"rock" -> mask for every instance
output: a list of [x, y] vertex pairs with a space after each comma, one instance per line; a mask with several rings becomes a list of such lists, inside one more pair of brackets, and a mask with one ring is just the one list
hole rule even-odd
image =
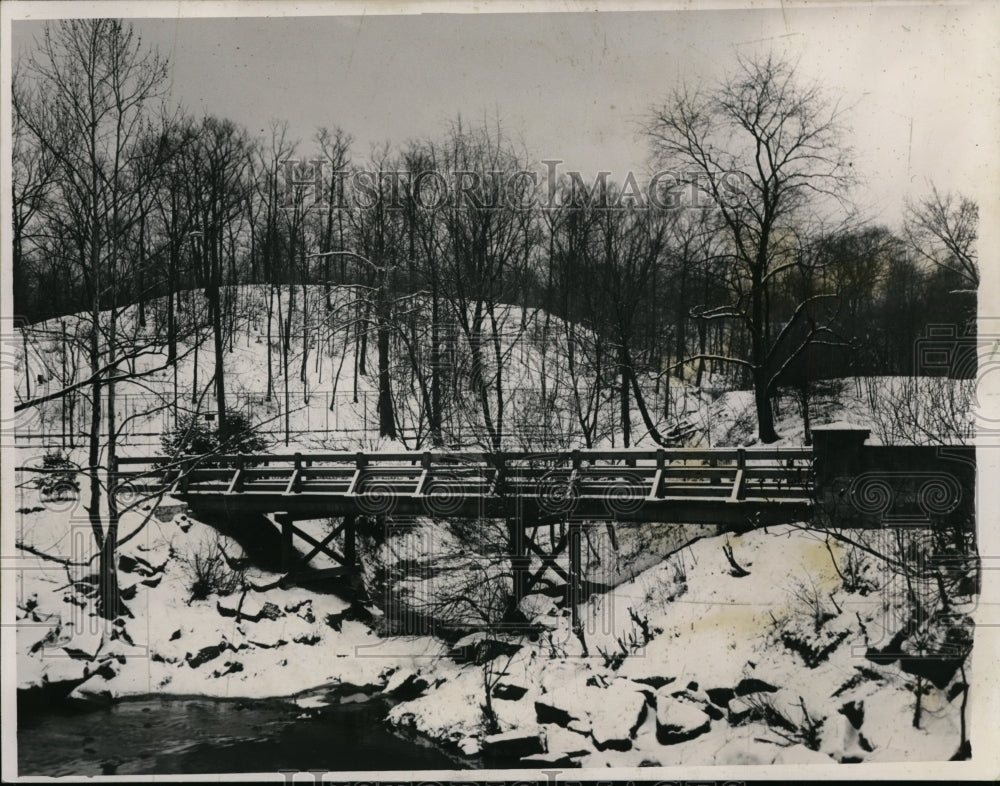
[[154, 514], [159, 522], [167, 523], [187, 510], [187, 506], [182, 504], [172, 504], [168, 505], [160, 504], [154, 510]]
[[575, 733], [585, 735], [589, 735], [591, 730], [591, 725], [589, 719], [573, 719], [564, 727], [568, 730]]
[[220, 655], [223, 651], [227, 649], [227, 643], [223, 642], [219, 644], [206, 646], [200, 650], [194, 656], [189, 653], [185, 654], [185, 660], [191, 668], [196, 668], [212, 660]]
[[754, 693], [769, 692], [776, 692], [778, 688], [762, 680], [755, 678], [743, 678], [734, 690], [736, 696], [743, 696]]
[[860, 729], [864, 719], [864, 701], [850, 701], [840, 707], [838, 711], [846, 717], [855, 729]]
[[275, 620], [278, 619], [284, 615], [280, 608], [275, 604], [270, 602], [265, 602], [262, 607], [260, 612], [259, 619]]
[[537, 593], [528, 595], [521, 600], [518, 607], [524, 617], [530, 621], [540, 620], [544, 625], [546, 618], [551, 618], [552, 622], [555, 623], [559, 615], [559, 610], [554, 599], [544, 594]]
[[385, 694], [404, 701], [414, 699], [422, 695], [429, 686], [429, 682], [410, 669], [401, 669], [391, 676], [382, 692]]
[[482, 742], [482, 752], [485, 757], [493, 759], [514, 759], [541, 753], [545, 750], [539, 730], [515, 730], [508, 732], [491, 735], [484, 738]]
[[777, 754], [773, 761], [774, 764], [793, 764], [797, 765], [808, 764], [829, 764], [834, 760], [825, 754], [811, 749], [801, 744], [787, 747], [782, 747]]
[[[547, 725], [545, 731], [546, 750], [553, 754], [560, 754], [575, 757], [589, 754], [594, 750], [588, 738], [568, 729], [553, 725]], [[589, 734], [589, 730], [584, 733]]]
[[69, 694], [69, 699], [79, 702], [101, 706], [107, 706], [113, 703], [115, 696], [108, 685], [108, 681], [100, 675], [94, 675], [78, 686]]
[[676, 681], [676, 677], [652, 676], [645, 676], [641, 677], [633, 677], [634, 682], [642, 683], [651, 686], [654, 690], [658, 690], [663, 687]]
[[88, 667], [88, 676], [96, 674], [109, 681], [118, 674], [121, 665], [117, 660], [109, 658], [93, 665]]
[[545, 698], [534, 702], [536, 714], [536, 718], [539, 723], [552, 723], [564, 727], [568, 726], [571, 721], [581, 719], [572, 717], [569, 712], [554, 704], [554, 694], [547, 694]]
[[647, 708], [645, 696], [636, 692], [605, 691], [606, 695], [602, 703], [591, 708], [591, 735], [598, 750], [614, 750], [625, 751], [631, 749], [631, 739], [646, 717]]
[[66, 685], [67, 692], [75, 685], [81, 683], [90, 676], [89, 663], [67, 656], [59, 656], [55, 653], [46, 656], [42, 669], [42, 682], [48, 685]]
[[736, 695], [734, 690], [730, 688], [712, 688], [705, 691], [711, 703], [719, 707], [726, 708], [730, 700]]
[[293, 638], [293, 642], [308, 645], [314, 645], [319, 642], [321, 638], [318, 634], [312, 633], [301, 634]]
[[267, 649], [280, 647], [286, 645], [287, 641], [279, 637], [271, 640], [263, 640], [249, 639], [248, 642], [253, 646], [260, 648]]
[[657, 709], [656, 715], [657, 731], [657, 739], [662, 745], [674, 744], [692, 739], [708, 731], [711, 725], [711, 718], [699, 705], [684, 698], [674, 697], [662, 689], [656, 695]]
[[473, 756], [478, 754], [481, 750], [480, 741], [474, 737], [466, 736], [460, 740], [457, 744], [462, 753], [467, 756]]
[[157, 573], [161, 573], [166, 568], [166, 562], [160, 565], [154, 565], [141, 557], [135, 555], [123, 554], [119, 554], [119, 569], [125, 573], [135, 573], [144, 577], [150, 577]]
[[766, 742], [762, 739], [757, 739], [738, 737], [729, 740], [716, 751], [713, 757], [713, 764], [720, 766], [766, 765], [772, 763], [776, 755], [781, 749], [778, 744]]
[[570, 686], [583, 685], [585, 680], [583, 674], [590, 671], [590, 666], [586, 662], [560, 660], [556, 661], [547, 661], [542, 668], [542, 672], [538, 682], [542, 693], [551, 693]]
[[176, 629], [171, 635], [169, 640], [172, 641], [179, 639], [181, 637], [182, 633], [180, 629]]
[[145, 586], [151, 588], [155, 588], [161, 583], [163, 576], [162, 574], [156, 576], [151, 578], [143, 579], [140, 583]]
[[454, 644], [451, 650], [453, 657], [459, 662], [474, 662], [480, 665], [498, 657], [512, 655], [522, 648], [522, 644], [515, 642], [506, 641], [489, 636], [483, 632], [475, 632], [464, 637]]
[[136, 596], [138, 583], [134, 583], [127, 585], [123, 585], [119, 587], [119, 594], [122, 600], [129, 601], [134, 600]]
[[234, 596], [229, 596], [225, 598], [220, 598], [217, 602], [217, 610], [223, 617], [234, 617], [238, 614], [241, 620], [256, 622], [262, 619], [274, 620], [284, 616], [282, 611], [276, 604], [268, 602], [261, 604], [259, 600], [248, 595], [241, 598]]
[[641, 693], [650, 705], [655, 706], [655, 699], [656, 689], [646, 683], [642, 683], [626, 678], [620, 677], [611, 682], [610, 689], [613, 691], [629, 691]]
[[67, 657], [84, 660], [93, 660], [97, 654], [104, 642], [103, 634], [91, 628], [86, 630], [77, 631], [73, 628], [66, 628], [72, 632], [72, 637], [61, 646]]
[[499, 699], [510, 701], [516, 701], [521, 699], [527, 693], [528, 689], [526, 686], [509, 681], [501, 681], [493, 688], [493, 697]]
[[536, 768], [549, 767], [571, 767], [579, 765], [573, 761], [569, 754], [561, 753], [538, 753], [532, 755], [521, 757], [520, 761], [523, 765]]
[[766, 699], [762, 698], [762, 694], [750, 694], [742, 696], [736, 696], [728, 702], [727, 712], [729, 723], [733, 725], [738, 725], [748, 721], [765, 720], [765, 715], [763, 703]]
[[227, 661], [221, 670], [214, 670], [212, 676], [218, 678], [230, 674], [244, 671], [244, 667], [242, 663], [238, 661]]

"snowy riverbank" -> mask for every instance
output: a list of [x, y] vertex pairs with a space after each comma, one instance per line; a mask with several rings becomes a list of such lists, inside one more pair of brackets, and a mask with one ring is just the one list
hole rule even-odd
[[[360, 614], [338, 596], [301, 588], [254, 590], [192, 600], [192, 560], [218, 543], [231, 564], [241, 566], [239, 545], [168, 505], [120, 549], [121, 587], [132, 618], [104, 626], [93, 613], [92, 567], [69, 567], [41, 561], [27, 573], [18, 612], [18, 687], [24, 692], [102, 703], [132, 696], [284, 697], [306, 710], [381, 694], [394, 699], [387, 722], [434, 740], [449, 750], [530, 765], [611, 766], [930, 760], [949, 759], [959, 748], [964, 675], [956, 669], [939, 685], [900, 668], [899, 656], [865, 657], [900, 644], [890, 641], [905, 617], [905, 604], [870, 561], [815, 532], [785, 525], [738, 535], [680, 536], [670, 559], [658, 561], [632, 544], [638, 572], [614, 571], [617, 588], [586, 600], [583, 642], [571, 632], [568, 609], [543, 595], [530, 596], [522, 605], [534, 624], [531, 635], [505, 635], [502, 651], [489, 668], [504, 670], [491, 694], [499, 733], [486, 727], [483, 664], [469, 661], [469, 650], [432, 636], [380, 636], [379, 608]], [[66, 535], [66, 514], [46, 509], [23, 515], [25, 541], [48, 553], [70, 553], [86, 522], [73, 520]], [[265, 586], [278, 577], [252, 568], [245, 573], [247, 586]], [[913, 726], [917, 690], [921, 693], [920, 729]], [[739, 575], [725, 554], [726, 545], [746, 575]], [[849, 592], [841, 575], [849, 567], [855, 583]]]

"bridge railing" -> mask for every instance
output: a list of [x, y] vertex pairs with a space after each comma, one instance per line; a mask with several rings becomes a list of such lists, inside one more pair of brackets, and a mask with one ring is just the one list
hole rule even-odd
[[577, 498], [678, 499], [708, 498], [738, 501], [749, 499], [805, 499], [812, 491], [812, 451], [807, 448], [674, 448], [670, 449], [606, 449], [542, 452], [443, 451], [356, 453], [231, 454], [183, 459], [164, 469], [164, 457], [132, 457], [119, 460], [119, 476], [138, 482], [162, 482], [181, 495], [251, 494], [256, 495], [308, 494], [331, 496], [392, 496], [417, 497], [436, 494], [458, 498], [505, 496], [562, 500]]

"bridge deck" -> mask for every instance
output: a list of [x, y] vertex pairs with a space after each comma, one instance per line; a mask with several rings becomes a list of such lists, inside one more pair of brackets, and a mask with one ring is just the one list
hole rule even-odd
[[618, 450], [583, 450], [561, 453], [465, 453], [426, 452], [232, 455], [186, 460], [169, 466], [163, 457], [121, 458], [119, 476], [136, 484], [165, 487], [196, 510], [231, 515], [280, 511], [299, 519], [355, 514], [522, 518], [528, 525], [542, 518], [581, 518], [615, 520], [720, 523], [796, 521], [808, 516], [813, 505], [812, 454], [809, 448]]

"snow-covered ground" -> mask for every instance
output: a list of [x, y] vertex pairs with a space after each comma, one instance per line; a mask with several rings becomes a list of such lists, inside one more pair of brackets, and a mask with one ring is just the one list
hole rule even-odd
[[[566, 611], [538, 604], [541, 623], [550, 631], [537, 642], [525, 642], [507, 666], [493, 702], [503, 733], [538, 734], [549, 760], [588, 767], [693, 764], [748, 764], [871, 761], [947, 760], [959, 749], [962, 677], [958, 671], [941, 689], [923, 682], [921, 728], [914, 728], [915, 678], [895, 664], [877, 664], [864, 657], [869, 648], [885, 647], [898, 622], [890, 586], [860, 594], [845, 590], [832, 561], [844, 559], [842, 548], [817, 534], [791, 525], [743, 534], [702, 538], [607, 594], [592, 597], [586, 605], [584, 638], [589, 657], [570, 629]], [[447, 683], [391, 710], [390, 720], [473, 751], [491, 739], [482, 733], [482, 669], [467, 665]], [[727, 542], [747, 576], [735, 577], [722, 549]], [[822, 623], [817, 627], [813, 602], [823, 607]]]
[[[298, 588], [261, 590], [279, 577], [240, 563], [240, 547], [169, 500], [126, 514], [121, 521], [120, 581], [131, 617], [107, 626], [94, 614], [94, 544], [81, 493], [43, 501], [26, 474], [15, 500], [21, 573], [17, 601], [18, 687], [93, 702], [146, 694], [287, 697], [309, 708], [359, 694], [387, 693], [399, 700], [387, 719], [464, 752], [540, 764], [611, 766], [929, 760], [949, 759], [959, 749], [968, 665], [936, 683], [878, 651], [913, 644], [894, 638], [910, 615], [898, 580], [862, 551], [800, 527], [784, 526], [737, 535], [673, 524], [618, 526], [618, 549], [612, 548], [603, 524], [588, 528], [587, 579], [614, 588], [585, 599], [583, 640], [571, 630], [569, 608], [543, 595], [532, 595], [521, 605], [534, 625], [529, 633], [504, 633], [502, 653], [487, 666], [468, 661], [469, 649], [433, 635], [390, 635], [380, 600], [361, 613], [335, 595]], [[846, 420], [873, 428], [873, 441], [964, 439], [969, 421], [969, 385], [955, 381], [875, 378], [817, 384], [811, 410], [813, 425]], [[293, 330], [292, 447], [306, 449], [388, 446], [365, 427], [374, 423], [374, 348], [353, 403], [353, 343], [318, 333], [301, 384], [302, 338]], [[441, 577], [467, 577], [477, 558], [445, 523], [422, 520], [367, 554], [391, 577], [392, 600], [426, 608], [448, 587]], [[692, 445], [740, 445], [754, 442], [753, 396], [744, 391], [717, 393], [674, 383], [669, 416], [657, 415], [661, 428], [687, 421]], [[238, 294], [257, 305], [225, 360], [230, 393], [247, 397], [267, 388], [261, 289], [245, 288]], [[542, 378], [563, 381], [557, 337], [544, 360], [532, 342], [511, 349], [510, 383], [534, 391]], [[61, 355], [50, 324], [29, 342], [29, 370], [46, 378], [31, 390], [39, 396], [60, 384]], [[213, 556], [234, 591], [193, 598], [197, 563]], [[781, 400], [776, 419], [782, 445], [803, 443], [802, 413], [791, 399]], [[58, 429], [61, 411], [57, 402], [25, 416], [23, 430]], [[165, 399], [173, 393], [173, 371], [146, 376], [140, 390]], [[254, 418], [282, 423], [280, 381], [273, 401], [255, 404]], [[135, 417], [135, 430], [159, 433], [170, 421], [160, 410]], [[405, 426], [419, 406], [411, 389], [400, 384], [395, 393]], [[17, 443], [17, 463], [31, 465], [47, 449], [46, 443]], [[194, 359], [189, 353], [177, 368], [178, 388], [191, 394]], [[486, 722], [484, 674], [495, 681], [491, 696], [499, 733]], [[210, 341], [199, 349], [201, 384], [206, 384], [212, 360]], [[339, 431], [309, 436], [317, 417], [334, 420]], [[120, 453], [148, 453], [158, 446], [130, 438]], [[531, 424], [532, 411], [510, 408], [514, 427]], [[505, 317], [513, 326], [538, 322], [512, 307]], [[952, 613], [960, 617], [974, 596], [953, 597]], [[652, 445], [635, 413], [637, 443]], [[558, 404], [553, 415], [565, 425], [573, 420]], [[139, 393], [139, 384], [124, 383], [118, 393]], [[555, 403], [572, 398], [562, 381]], [[748, 575], [736, 575], [723, 547]], [[163, 360], [155, 354], [141, 360], [151, 368]], [[322, 532], [324, 521], [301, 524]], [[39, 553], [78, 563], [66, 566]], [[369, 563], [366, 578], [379, 583]]]
[[[393, 394], [402, 443], [393, 443], [378, 436], [377, 348], [373, 335], [367, 342], [364, 371], [355, 375], [360, 345], [351, 324], [355, 294], [351, 287], [333, 288], [328, 312], [323, 286], [294, 287], [295, 306], [288, 351], [288, 448], [342, 450], [416, 447], [421, 400], [402, 345], [393, 354]], [[588, 354], [578, 348], [575, 375], [567, 368], [568, 334], [574, 334], [584, 348], [592, 337], [583, 327], [572, 327], [539, 311], [504, 305], [499, 311], [498, 323], [505, 362], [505, 441], [510, 448], [583, 446], [576, 410], [577, 394], [588, 414], [595, 367]], [[899, 443], [969, 442], [973, 432], [975, 381], [940, 378], [872, 377], [817, 382], [811, 400], [812, 425], [844, 421], [871, 428], [873, 442]], [[163, 341], [164, 305], [160, 299], [146, 304], [146, 327], [140, 327], [135, 305], [118, 314], [119, 330], [138, 346], [152, 345], [127, 367], [143, 377], [116, 385], [122, 456], [160, 451], [159, 434], [173, 425], [175, 391], [179, 396], [179, 411], [215, 411], [211, 380], [215, 354], [209, 329], [179, 340], [177, 369], [165, 368], [166, 350], [155, 341]], [[224, 356], [228, 405], [244, 412], [269, 434], [276, 447], [285, 448], [285, 388], [281, 313], [286, 315], [293, 294], [288, 287], [275, 288], [271, 302], [270, 360], [268, 364], [267, 288], [245, 285], [229, 291], [239, 313], [247, 314], [236, 326]], [[661, 433], [679, 428], [691, 445], [724, 446], [753, 444], [756, 440], [753, 398], [749, 391], [723, 391], [721, 379], [706, 375], [701, 389], [663, 374], [640, 379], [649, 413]], [[24, 340], [3, 347], [18, 400], [47, 395], [88, 376], [84, 347], [88, 321], [82, 317], [67, 317], [26, 327]], [[90, 422], [83, 389], [77, 395], [72, 412], [58, 399], [19, 413], [12, 429], [21, 436], [16, 443], [30, 454], [61, 444], [63, 421], [85, 432]], [[466, 401], [446, 391], [445, 430], [449, 443], [466, 445], [487, 440], [474, 397], [466, 390]], [[620, 404], [611, 385], [596, 395], [594, 447], [620, 446]], [[777, 428], [783, 444], [803, 444], [804, 426], [800, 403], [790, 395], [777, 398]], [[468, 348], [459, 336], [442, 338], [446, 361], [450, 370], [468, 368]], [[632, 445], [655, 446], [632, 400]], [[190, 300], [204, 309], [203, 297], [196, 291]], [[419, 337], [429, 352], [426, 325]], [[271, 394], [268, 398], [268, 366], [271, 370]], [[308, 302], [307, 317], [302, 316], [302, 302]]]

